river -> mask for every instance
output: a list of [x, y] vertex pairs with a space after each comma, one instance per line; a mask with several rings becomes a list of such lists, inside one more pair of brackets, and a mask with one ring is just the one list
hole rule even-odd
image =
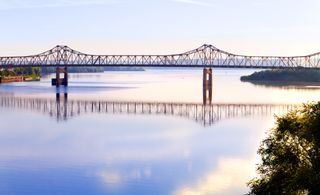
[[246, 183], [256, 175], [255, 170], [260, 158], [256, 153], [260, 143], [274, 125], [275, 121], [274, 114], [280, 115], [298, 104], [315, 101], [320, 97], [320, 88], [314, 86], [284, 87], [275, 87], [261, 86], [240, 82], [240, 76], [249, 74], [257, 70], [249, 69], [213, 69], [212, 105], [203, 106], [202, 79], [202, 69], [148, 69], [142, 72], [115, 72], [70, 74], [68, 87], [51, 87], [52, 74], [42, 78], [40, 82], [9, 83], [0, 85], [0, 194], [242, 194], [249, 192]]

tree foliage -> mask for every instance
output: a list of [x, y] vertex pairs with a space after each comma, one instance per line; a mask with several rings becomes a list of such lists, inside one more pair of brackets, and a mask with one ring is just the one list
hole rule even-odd
[[41, 71], [40, 68], [36, 67], [27, 67], [25, 68], [15, 68], [14, 71], [17, 75], [26, 75], [34, 77], [39, 77], [41, 75]]
[[[100, 72], [104, 72], [104, 68], [102, 67], [69, 67], [68, 70], [69, 73], [91, 73]], [[56, 72], [56, 68], [54, 67], [42, 67], [41, 69], [41, 73], [44, 74], [49, 74], [54, 73]]]
[[251, 189], [250, 194], [320, 194], [320, 101], [319, 103], [309, 104], [305, 105], [301, 108], [292, 111], [282, 117], [277, 117], [277, 126], [271, 130], [270, 134], [262, 143], [258, 151], [261, 156], [262, 161], [257, 170], [259, 174], [259, 177], [253, 179], [248, 184]]
[[16, 68], [13, 70], [9, 71], [8, 69], [4, 69], [1, 71], [0, 72], [0, 76], [6, 77], [9, 76], [25, 76], [40, 77], [41, 73], [40, 68], [34, 67], [28, 67], [24, 68]]
[[16, 76], [16, 73], [14, 71], [10, 71], [6, 69], [2, 70], [0, 72], [0, 77], [15, 76]]

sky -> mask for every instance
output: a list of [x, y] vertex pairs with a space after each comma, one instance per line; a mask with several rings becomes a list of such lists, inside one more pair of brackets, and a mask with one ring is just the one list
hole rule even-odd
[[67, 45], [78, 51], [95, 54], [162, 54], [181, 53], [198, 47], [204, 44], [211, 44], [218, 48], [234, 53], [252, 55], [303, 55], [320, 51], [320, 14], [319, 10], [320, 4], [319, 0], [197, 0], [0, 0], [0, 56], [13, 55], [25, 55], [38, 53], [52, 48], [57, 45]]

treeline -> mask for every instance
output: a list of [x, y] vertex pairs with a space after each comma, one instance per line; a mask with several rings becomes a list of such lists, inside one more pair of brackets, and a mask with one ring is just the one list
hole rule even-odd
[[[91, 73], [109, 71], [145, 71], [145, 69], [141, 67], [115, 67], [112, 66], [108, 67], [69, 67], [68, 70], [69, 73]], [[55, 67], [45, 67], [47, 68], [42, 68], [41, 72], [43, 73], [41, 74], [46, 74], [55, 73], [56, 69]]]
[[28, 67], [24, 68], [20, 68], [8, 69], [3, 69], [0, 71], [0, 75], [1, 77], [16, 76], [29, 76], [35, 78], [42, 76], [41, 75], [41, 69], [36, 67]]
[[[54, 67], [44, 67], [40, 68], [36, 67], [26, 67], [24, 68], [4, 69], [0, 71], [0, 76], [4, 77], [13, 76], [24, 76], [39, 77], [42, 75], [44, 75], [54, 73], [56, 72], [56, 68]], [[104, 68], [100, 67], [69, 67], [68, 70], [69, 73], [86, 73], [99, 72], [103, 72], [104, 70]]]
[[320, 70], [318, 69], [313, 69], [300, 68], [296, 69], [286, 69], [268, 70], [257, 72], [254, 73], [248, 76], [243, 76], [241, 77], [241, 81], [248, 81], [253, 82], [255, 81], [260, 82], [258, 81], [265, 82], [278, 82], [276, 81], [285, 82], [320, 82]]
[[[39, 77], [43, 75], [51, 74], [56, 72], [56, 67], [44, 67], [40, 68], [36, 67], [25, 67], [27, 68], [22, 68], [6, 69], [0, 70], [0, 76], [4, 77], [11, 76], [26, 76]], [[138, 67], [69, 67], [68, 70], [69, 73], [92, 73], [108, 71], [144, 71], [144, 68]]]
[[[91, 73], [100, 72], [104, 72], [104, 68], [102, 67], [68, 67], [68, 72], [71, 73]], [[56, 68], [54, 67], [43, 67], [45, 68], [41, 68], [41, 73], [45, 75], [45, 74], [49, 74], [54, 73], [56, 72]]]
[[104, 70], [107, 71], [145, 71], [145, 69], [141, 67], [115, 67], [109, 66], [111, 67], [105, 67]]

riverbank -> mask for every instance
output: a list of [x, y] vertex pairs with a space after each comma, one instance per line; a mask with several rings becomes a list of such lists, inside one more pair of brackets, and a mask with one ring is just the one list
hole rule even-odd
[[9, 76], [5, 77], [0, 77], [0, 83], [4, 83], [19, 82], [25, 82], [36, 81], [40, 81], [40, 77], [24, 76]]
[[241, 77], [240, 80], [244, 82], [248, 82], [259, 85], [274, 85], [278, 86], [289, 85], [304, 85], [302, 86], [309, 85], [313, 85], [320, 86], [320, 70], [318, 69], [309, 69], [301, 68], [299, 69], [285, 69], [267, 70], [256, 72], [250, 75]]

